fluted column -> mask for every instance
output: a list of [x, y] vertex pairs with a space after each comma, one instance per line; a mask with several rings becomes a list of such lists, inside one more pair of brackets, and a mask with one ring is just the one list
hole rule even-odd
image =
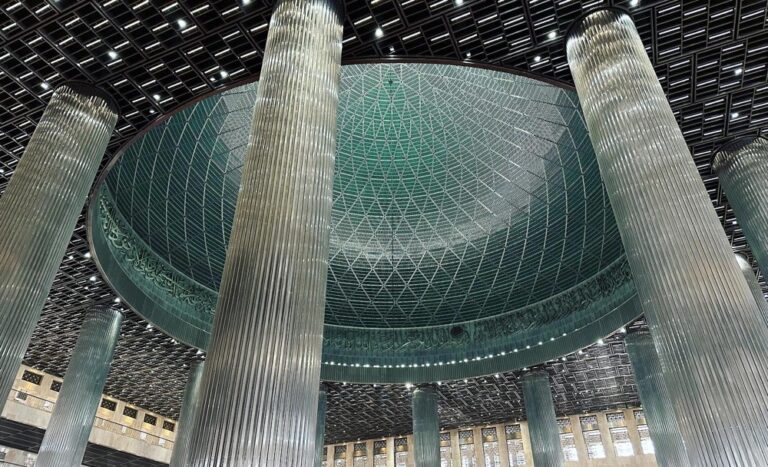
[[40, 467], [69, 467], [81, 465], [87, 444], [119, 337], [122, 320], [122, 312], [113, 309], [97, 308], [87, 313], [63, 381], [61, 389], [43, 439], [35, 466]]
[[654, 446], [657, 463], [662, 467], [687, 467], [689, 463], [680, 431], [674, 411], [663, 376], [662, 369], [650, 333], [634, 333], [626, 336], [625, 343], [627, 351], [636, 379], [638, 391]]
[[412, 397], [412, 413], [415, 467], [440, 467], [440, 423], [438, 411], [438, 394], [435, 385], [422, 385], [414, 390]]
[[5, 192], [0, 198], [0, 412], [3, 407], [42, 310], [58, 269], [117, 120], [117, 109], [111, 99], [101, 91], [81, 83], [68, 83], [56, 89], [31, 138]]
[[315, 456], [314, 467], [322, 467], [324, 450], [325, 448], [324, 442], [325, 436], [325, 427], [327, 403], [327, 393], [325, 387], [321, 386], [318, 399], [317, 417], [315, 435]]
[[548, 375], [546, 371], [537, 371], [524, 375], [522, 382], [524, 402], [530, 436], [533, 461], [536, 467], [561, 467], [564, 462], [556, 416]]
[[313, 465], [321, 358], [329, 242], [342, 33], [343, 2], [339, 0], [279, 0], [274, 7], [269, 30], [233, 226], [226, 259], [202, 384], [202, 406], [192, 448], [191, 466], [279, 466], [308, 467]]
[[195, 425], [195, 418], [200, 406], [200, 382], [205, 364], [204, 360], [192, 363], [189, 373], [182, 402], [180, 414], [177, 426], [176, 436], [170, 462], [170, 467], [183, 467], [189, 465], [189, 452], [193, 429]]
[[746, 259], [737, 253], [736, 257], [737, 261], [752, 294], [760, 309], [764, 322], [768, 323], [768, 305], [761, 287], [755, 275], [752, 267]]
[[765, 421], [768, 410], [768, 378], [764, 378], [768, 362], [768, 330], [745, 281], [640, 38], [628, 14], [605, 8], [583, 17], [570, 32], [567, 42], [568, 60], [603, 178], [633, 274], [634, 282], [653, 336], [680, 429], [693, 465], [760, 465], [768, 456], [768, 432]]
[[713, 159], [713, 168], [718, 175], [728, 200], [743, 230], [748, 243], [754, 253], [761, 270], [768, 271], [768, 140], [764, 137], [743, 137], [732, 140], [717, 151]]

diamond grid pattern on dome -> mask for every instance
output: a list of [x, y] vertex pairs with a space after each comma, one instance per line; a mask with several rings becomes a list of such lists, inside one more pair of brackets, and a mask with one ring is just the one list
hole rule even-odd
[[[362, 327], [415, 327], [463, 322], [507, 312], [543, 300], [593, 276], [623, 252], [574, 92], [527, 78], [487, 69], [420, 63], [347, 65], [342, 72], [326, 324]], [[183, 274], [212, 290], [218, 290], [235, 204], [256, 84], [251, 84], [208, 98], [177, 114], [130, 146], [106, 180], [120, 211], [132, 228], [158, 255]]]

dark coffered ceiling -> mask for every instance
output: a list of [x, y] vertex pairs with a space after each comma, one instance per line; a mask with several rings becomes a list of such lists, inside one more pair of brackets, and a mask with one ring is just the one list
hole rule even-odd
[[[585, 8], [609, 4], [630, 9], [733, 248], [749, 254], [744, 236], [711, 169], [712, 151], [730, 136], [758, 133], [768, 120], [768, 37], [765, 0], [655, 1], [463, 0], [348, 0], [344, 37], [344, 59], [348, 62], [366, 58], [413, 57], [484, 62], [567, 83], [571, 80], [565, 56], [563, 34]], [[223, 0], [118, 1], [27, 0], [2, 2], [0, 13], [0, 194], [8, 183], [54, 87], [71, 78], [95, 82], [115, 97], [123, 113], [104, 159], [105, 164], [122, 145], [157, 118], [212, 91], [252, 78], [259, 72], [272, 2]], [[189, 362], [199, 357], [194, 349], [178, 344], [154, 329], [133, 312], [128, 312], [106, 393], [167, 416], [177, 415]], [[59, 376], [64, 373], [85, 309], [96, 304], [114, 303], [115, 295], [101, 279], [88, 253], [84, 216], [80, 219], [24, 362]], [[553, 378], [558, 411], [570, 412], [637, 403], [633, 380], [619, 336], [616, 341], [546, 365]], [[328, 434], [329, 441], [409, 431], [409, 401], [405, 388], [332, 384]], [[467, 381], [446, 382], [440, 389], [443, 424], [452, 426], [513, 418], [521, 415], [517, 372]]]

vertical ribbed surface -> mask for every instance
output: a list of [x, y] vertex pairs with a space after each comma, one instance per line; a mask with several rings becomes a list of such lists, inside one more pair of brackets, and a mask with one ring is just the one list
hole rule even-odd
[[117, 114], [103, 99], [77, 86], [63, 85], [55, 91], [27, 146], [7, 189], [0, 199], [0, 412], [3, 407], [44, 304], [82, 208], [117, 120]]
[[765, 421], [768, 411], [768, 332], [739, 267], [642, 43], [629, 16], [613, 10], [600, 10], [585, 17], [567, 40], [567, 55], [601, 172], [616, 217], [636, 288], [649, 324], [691, 463], [698, 466], [763, 465], [768, 456], [768, 432]]
[[762, 137], [752, 138], [740, 138], [722, 147], [716, 154], [713, 161], [713, 168], [718, 174], [728, 200], [731, 205], [762, 271], [768, 271], [768, 140]]
[[435, 387], [424, 385], [414, 390], [412, 397], [412, 412], [415, 467], [440, 467], [440, 423], [438, 411], [438, 395]]
[[326, 0], [282, 0], [277, 3], [271, 19], [237, 205], [201, 387], [202, 403], [193, 439], [190, 466], [275, 466], [308, 467], [313, 465], [322, 344], [333, 179], [342, 29], [339, 12]]
[[170, 467], [183, 467], [189, 465], [189, 452], [190, 442], [194, 426], [195, 417], [199, 409], [200, 403], [200, 383], [205, 363], [203, 360], [192, 364], [190, 370], [183, 398], [174, 445], [170, 462]]
[[523, 377], [522, 383], [524, 402], [530, 436], [533, 461], [536, 467], [561, 467], [564, 462], [554, 404], [552, 398], [549, 380], [547, 373], [542, 371], [528, 374]]
[[635, 376], [638, 390], [654, 446], [657, 463], [662, 467], [685, 467], [689, 465], [685, 448], [666, 385], [663, 379], [662, 369], [650, 333], [636, 333], [628, 335], [625, 339], [626, 347]]
[[113, 354], [119, 338], [122, 315], [119, 311], [110, 309], [95, 309], [87, 314], [66, 372], [56, 404], [41, 445], [36, 463], [36, 467], [69, 467], [81, 465], [83, 457], [101, 398], [105, 382], [109, 372]]
[[322, 467], [323, 457], [325, 447], [324, 444], [325, 426], [327, 402], [327, 392], [322, 388], [319, 392], [316, 424], [315, 437], [315, 456], [314, 467]]
[[736, 255], [736, 259], [753, 296], [759, 307], [764, 321], [768, 324], [768, 304], [752, 267], [746, 259], [740, 255]]

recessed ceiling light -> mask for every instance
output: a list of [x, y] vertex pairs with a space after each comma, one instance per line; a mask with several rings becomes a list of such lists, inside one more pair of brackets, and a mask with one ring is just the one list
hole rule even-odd
[[396, 52], [395, 51], [395, 50], [394, 46], [390, 46], [389, 48], [389, 52], [392, 53]]
[[551, 39], [555, 39], [557, 36], [557, 32], [555, 31], [550, 31], [547, 35], [548, 38]]
[[220, 71], [220, 75], [222, 78], [226, 78], [230, 75], [229, 74], [227, 71], [223, 70]]
[[741, 75], [743, 71], [742, 68], [737, 68], [734, 70], [734, 74], [738, 76], [739, 75]]
[[732, 114], [731, 112], [731, 118], [734, 119], [738, 118], [741, 115], [737, 112], [733, 112]]
[[541, 57], [537, 55], [537, 56], [534, 57], [534, 62], [538, 62], [537, 63], [541, 61]]
[[733, 220], [732, 223], [732, 225], [737, 225], [738, 221], [737, 223], [737, 220]]
[[48, 83], [44, 82], [41, 84], [42, 89], [46, 90], [50, 89], [50, 85]]
[[107, 55], [113, 60], [118, 58], [118, 56], [117, 52], [111, 50], [107, 52]]
[[455, 0], [455, 2], [456, 6], [460, 6], [463, 5], [464, 1], [465, 0]]
[[181, 18], [177, 20], [177, 22], [178, 26], [183, 29], [187, 27], [188, 25], [187, 21], [185, 19]]
[[467, 52], [466, 55], [466, 57], [467, 59], [471, 58], [472, 55], [471, 52]]
[[91, 258], [91, 254], [90, 252], [86, 252], [84, 255], [84, 257], [88, 259]]
[[88, 279], [92, 282], [96, 282], [97, 279], [96, 276], [92, 276]]
[[154, 100], [158, 101], [162, 98], [161, 97], [159, 94], [153, 94], [153, 96], [152, 96]]
[[377, 27], [375, 31], [375, 37], [379, 38], [383, 36], [384, 33], [381, 27]]
[[629, 6], [630, 5], [631, 7], [635, 7], [639, 5], [640, 1], [638, 0], [630, 0]]

